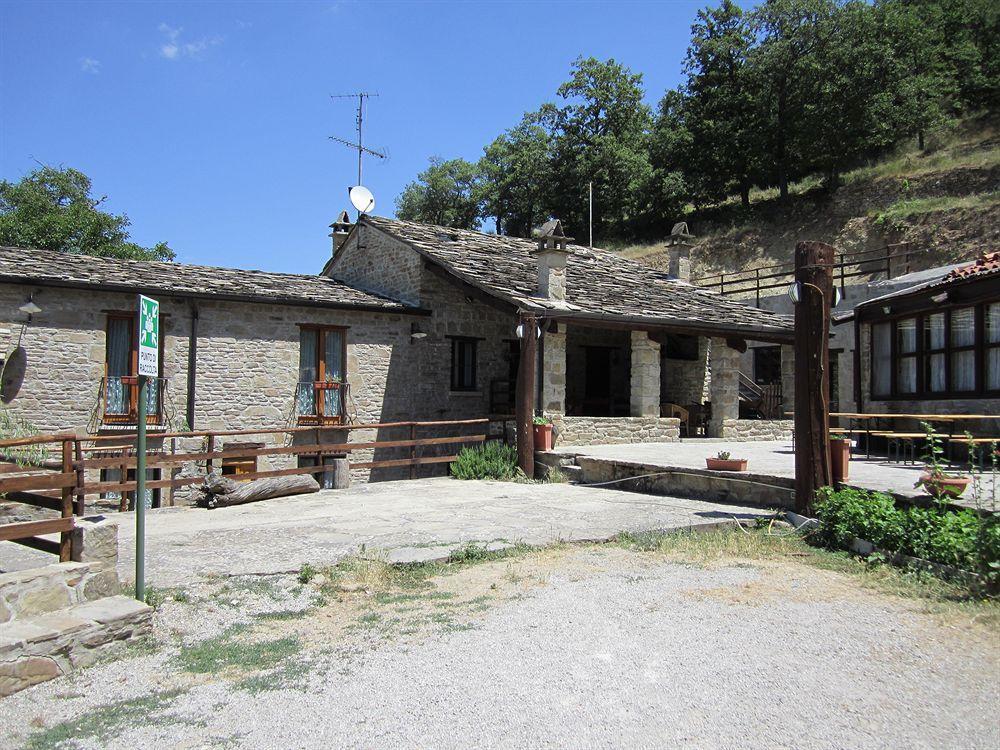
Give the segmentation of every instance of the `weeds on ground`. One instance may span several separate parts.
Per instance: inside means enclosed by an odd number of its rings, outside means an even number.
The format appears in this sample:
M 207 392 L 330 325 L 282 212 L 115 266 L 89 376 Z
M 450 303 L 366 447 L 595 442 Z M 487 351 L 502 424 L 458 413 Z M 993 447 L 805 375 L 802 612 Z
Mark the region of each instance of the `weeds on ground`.
M 68 741 L 93 740 L 100 744 L 105 743 L 129 725 L 140 723 L 145 725 L 178 723 L 180 719 L 174 719 L 163 713 L 184 690 L 176 689 L 116 702 L 90 709 L 82 717 L 62 722 L 29 736 L 25 746 L 27 750 L 49 750 L 59 747 Z
M 523 475 L 518 466 L 516 448 L 498 441 L 493 441 L 472 447 L 464 447 L 451 465 L 450 471 L 454 478 L 466 480 L 486 480 L 511 481 Z
M 269 669 L 279 665 L 283 660 L 298 653 L 302 649 L 298 637 L 286 637 L 272 640 L 258 641 L 238 637 L 246 634 L 247 626 L 238 625 L 229 628 L 218 636 L 187 646 L 182 646 L 176 658 L 180 666 L 185 670 L 192 673 L 213 674 L 229 668 L 237 668 L 247 670 Z

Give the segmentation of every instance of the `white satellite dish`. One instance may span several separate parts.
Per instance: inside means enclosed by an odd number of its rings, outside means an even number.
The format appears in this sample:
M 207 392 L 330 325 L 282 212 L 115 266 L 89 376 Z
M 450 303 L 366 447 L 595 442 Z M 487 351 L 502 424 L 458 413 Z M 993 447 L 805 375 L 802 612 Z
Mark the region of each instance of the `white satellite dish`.
M 350 200 L 355 209 L 362 213 L 369 213 L 374 210 L 375 200 L 371 191 L 360 184 L 349 189 L 349 194 Z

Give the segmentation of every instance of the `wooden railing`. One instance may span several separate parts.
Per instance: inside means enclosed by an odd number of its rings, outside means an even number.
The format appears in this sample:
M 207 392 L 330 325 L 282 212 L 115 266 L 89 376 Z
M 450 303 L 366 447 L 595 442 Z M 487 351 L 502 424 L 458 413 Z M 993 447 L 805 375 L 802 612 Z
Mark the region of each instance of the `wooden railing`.
M 914 250 L 910 243 L 887 244 L 883 249 L 837 254 L 833 268 L 835 283 L 844 288 L 847 279 L 884 274 L 885 278 L 892 279 L 894 270 L 904 273 L 910 272 L 912 259 L 921 251 Z M 695 285 L 714 290 L 723 295 L 754 295 L 759 306 L 762 292 L 778 289 L 784 290 L 792 283 L 794 275 L 794 263 L 781 263 L 748 270 L 714 274 L 691 280 Z
M 147 451 L 147 469 L 173 468 L 193 464 L 205 467 L 197 475 L 146 480 L 146 489 L 175 489 L 203 482 L 205 475 L 227 459 L 316 456 L 316 465 L 248 471 L 229 476 L 239 482 L 269 477 L 324 473 L 332 470 L 322 459 L 331 456 L 347 456 L 358 451 L 372 451 L 372 459 L 350 463 L 351 469 L 373 469 L 409 467 L 409 478 L 415 478 L 419 466 L 454 462 L 460 447 L 482 443 L 491 437 L 490 424 L 501 423 L 501 435 L 506 435 L 506 419 L 479 418 L 462 420 L 393 422 L 265 429 L 149 433 L 150 442 L 172 444 Z M 74 515 L 84 515 L 87 496 L 118 494 L 120 510 L 128 509 L 127 493 L 136 493 L 137 483 L 128 473 L 136 470 L 135 434 L 93 435 L 53 434 L 0 442 L 0 494 L 5 500 L 60 512 L 58 518 L 0 525 L 0 538 L 60 555 L 60 561 L 70 560 Z M 315 439 L 299 443 L 234 448 L 218 447 L 219 438 L 242 436 L 283 436 L 285 444 L 296 439 L 299 433 L 315 433 Z M 351 432 L 375 430 L 380 438 L 350 442 Z M 200 446 L 192 450 L 176 450 L 176 440 L 200 439 Z M 115 481 L 102 481 L 94 472 L 113 468 L 120 473 Z M 373 453 L 381 450 L 403 451 L 406 457 L 381 458 Z M 61 534 L 59 543 L 40 537 L 54 533 Z

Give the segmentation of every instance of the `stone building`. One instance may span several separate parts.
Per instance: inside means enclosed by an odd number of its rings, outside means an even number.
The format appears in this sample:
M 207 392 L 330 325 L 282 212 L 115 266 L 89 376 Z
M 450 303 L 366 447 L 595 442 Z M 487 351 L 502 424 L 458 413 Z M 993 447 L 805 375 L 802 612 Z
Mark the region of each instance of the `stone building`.
M 284 274 L 159 262 L 115 260 L 18 248 L 0 248 L 0 345 L 5 353 L 2 396 L 8 411 L 44 431 L 69 430 L 82 434 L 134 431 L 137 415 L 135 293 L 152 295 L 161 302 L 161 374 L 150 389 L 148 422 L 154 432 L 168 429 L 229 430 L 307 426 L 322 432 L 345 422 L 366 424 L 399 420 L 458 419 L 510 413 L 520 348 L 515 330 L 520 312 L 532 312 L 540 318 L 538 411 L 552 417 L 563 444 L 676 439 L 680 425 L 664 407 L 712 404 L 707 434 L 724 437 L 763 436 L 762 427 L 739 420 L 737 370 L 739 354 L 749 339 L 785 345 L 793 339 L 790 318 L 731 302 L 670 275 L 604 252 L 570 244 L 558 222 L 549 222 L 535 239 L 520 239 L 366 216 L 352 226 L 344 213 L 333 226 L 333 255 L 320 275 Z M 282 466 L 278 458 L 262 460 L 268 468 Z

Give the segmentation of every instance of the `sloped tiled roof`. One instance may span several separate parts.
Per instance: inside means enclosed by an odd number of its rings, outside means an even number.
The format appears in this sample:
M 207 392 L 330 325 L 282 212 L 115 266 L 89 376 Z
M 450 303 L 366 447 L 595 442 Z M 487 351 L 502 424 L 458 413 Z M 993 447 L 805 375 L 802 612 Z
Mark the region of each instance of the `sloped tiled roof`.
M 290 274 L 155 261 L 123 260 L 24 248 L 0 246 L 0 281 L 79 288 L 97 288 L 113 291 L 164 293 L 173 295 L 325 307 L 397 311 L 413 310 L 412 306 L 355 288 L 324 276 Z
M 975 261 L 952 267 L 937 276 L 933 276 L 933 269 L 924 273 L 930 276 L 920 282 L 886 294 L 877 296 L 858 304 L 855 309 L 864 308 L 929 290 L 968 280 L 976 280 L 998 274 L 997 282 L 1000 283 L 1000 251 L 994 251 L 983 255 Z M 852 316 L 844 316 L 841 320 L 847 320 Z M 901 277 L 898 281 L 906 277 Z
M 567 261 L 566 304 L 562 305 L 534 296 L 537 288 L 537 268 L 536 243 L 530 240 L 364 215 L 360 221 L 396 237 L 457 278 L 522 309 L 550 313 L 571 318 L 612 320 L 691 328 L 722 336 L 747 336 L 762 335 L 770 339 L 791 339 L 793 323 L 792 317 L 763 310 L 733 301 L 611 252 L 574 245 L 567 246 L 572 252 Z
M 997 273 L 1000 273 L 1000 251 L 986 253 L 974 262 L 959 267 L 950 272 L 945 278 L 945 282 L 956 279 L 964 279 Z

